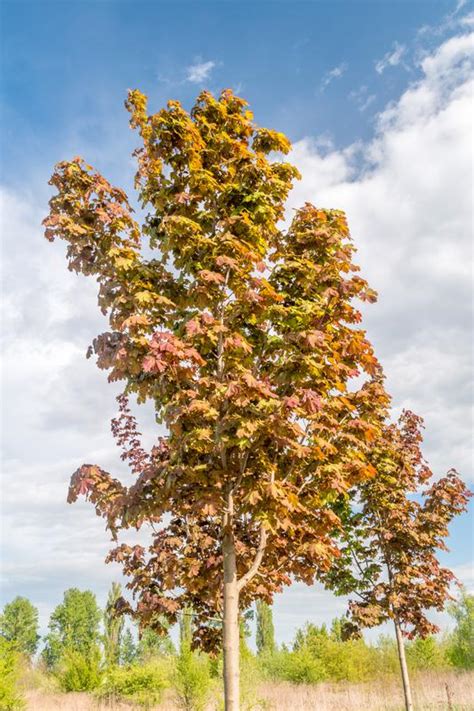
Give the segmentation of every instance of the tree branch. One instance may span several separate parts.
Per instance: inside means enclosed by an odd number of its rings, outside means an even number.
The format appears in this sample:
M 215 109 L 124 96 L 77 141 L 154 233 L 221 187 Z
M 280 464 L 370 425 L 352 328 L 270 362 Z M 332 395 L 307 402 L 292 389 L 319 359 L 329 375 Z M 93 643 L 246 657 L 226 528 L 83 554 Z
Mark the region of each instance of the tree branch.
M 257 574 L 259 567 L 262 561 L 267 541 L 267 534 L 263 524 L 260 529 L 260 539 L 258 548 L 253 562 L 251 566 L 247 572 L 241 577 L 237 584 L 237 588 L 239 593 L 245 585 Z

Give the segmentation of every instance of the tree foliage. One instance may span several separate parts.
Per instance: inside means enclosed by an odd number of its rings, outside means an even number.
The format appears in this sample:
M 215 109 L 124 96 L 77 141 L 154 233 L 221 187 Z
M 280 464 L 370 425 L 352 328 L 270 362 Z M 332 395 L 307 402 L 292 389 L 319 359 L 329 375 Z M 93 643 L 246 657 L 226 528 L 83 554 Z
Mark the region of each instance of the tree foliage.
M 218 644 L 223 600 L 223 545 L 234 555 L 241 609 L 247 609 L 257 597 L 270 602 L 273 594 L 294 578 L 310 583 L 317 571 L 327 569 L 337 551 L 332 535 L 341 524 L 332 502 L 376 472 L 366 458 L 387 402 L 373 350 L 358 322 L 362 319 L 354 300 L 374 301 L 375 296 L 352 262 L 354 249 L 343 212 L 306 205 L 296 212 L 287 230 L 281 228 L 286 197 L 298 172 L 276 155 L 290 150 L 284 135 L 256 125 L 245 101 L 226 89 L 218 99 L 203 91 L 190 113 L 174 100 L 158 113 L 148 115 L 146 96 L 131 90 L 126 105 L 141 139 L 136 180 L 140 203 L 147 214 L 143 227 L 134 218 L 127 196 L 79 158 L 58 164 L 50 183 L 57 189 L 45 222 L 47 239 L 65 239 L 70 269 L 95 277 L 99 285 L 99 306 L 109 317 L 110 331 L 97 336 L 90 351 L 112 380 L 125 382 L 112 430 L 137 481 L 127 488 L 97 465 L 83 465 L 72 477 L 69 502 L 83 494 L 90 499 L 114 535 L 119 529 L 154 524 L 150 547 L 118 545 L 108 558 L 122 563 L 138 606 L 123 608 L 159 630 L 163 616 L 175 623 L 181 610 L 192 605 L 195 617 L 194 639 L 210 649 Z M 157 420 L 168 428 L 149 453 L 144 451 L 126 399 L 131 394 L 154 403 Z M 350 380 L 364 373 L 360 387 L 347 388 Z
M 0 617 L 0 635 L 15 647 L 17 651 L 30 657 L 34 655 L 37 649 L 40 637 L 38 633 L 38 609 L 26 598 L 17 595 L 11 602 L 6 604 Z
M 118 663 L 120 659 L 120 654 L 123 628 L 124 626 L 124 620 L 123 616 L 117 614 L 116 607 L 117 603 L 121 598 L 121 588 L 120 584 L 113 582 L 109 592 L 106 606 L 103 617 L 104 631 L 103 640 L 106 663 L 114 665 Z
M 456 624 L 450 641 L 449 654 L 450 659 L 454 666 L 461 668 L 470 669 L 474 669 L 474 595 L 468 593 L 463 588 L 460 598 L 449 606 L 448 610 L 454 619 Z
M 141 661 L 145 661 L 168 654 L 172 654 L 175 650 L 171 639 L 167 631 L 169 627 L 165 621 L 160 623 L 160 635 L 151 627 L 144 628 L 141 632 L 137 647 L 137 656 Z M 162 630 L 166 630 L 165 634 Z
M 266 653 L 273 653 L 276 648 L 272 609 L 268 604 L 261 600 L 257 600 L 256 605 L 256 646 L 259 654 Z
M 55 667 L 65 654 L 76 653 L 86 660 L 98 650 L 100 639 L 99 627 L 101 619 L 101 612 L 97 604 L 95 595 L 89 590 L 81 591 L 76 588 L 70 588 L 64 592 L 63 602 L 58 605 L 51 615 L 48 626 L 49 632 L 45 640 L 45 647 L 42 653 L 48 667 Z
M 326 578 L 326 582 L 340 593 L 357 595 L 350 604 L 351 619 L 356 626 L 376 626 L 389 619 L 395 620 L 408 637 L 426 637 L 439 629 L 426 617 L 429 609 L 442 610 L 450 596 L 450 586 L 455 580 L 453 573 L 439 564 L 438 550 L 447 550 L 445 540 L 448 535 L 448 526 L 454 517 L 465 510 L 470 493 L 455 471 L 451 470 L 446 476 L 436 481 L 422 454 L 422 419 L 409 411 L 404 411 L 397 424 L 387 424 L 373 444 L 369 457 L 371 464 L 377 473 L 371 480 L 360 484 L 358 504 L 349 511 L 341 537 L 341 555 Z
M 0 708 L 3 711 L 22 711 L 26 705 L 25 701 L 19 689 L 19 680 L 21 673 L 21 656 L 14 642 L 8 640 L 2 635 L 0 638 Z
M 120 654 L 119 661 L 121 666 L 130 666 L 137 659 L 138 653 L 137 645 L 135 643 L 131 630 L 127 627 L 124 632 L 121 639 Z

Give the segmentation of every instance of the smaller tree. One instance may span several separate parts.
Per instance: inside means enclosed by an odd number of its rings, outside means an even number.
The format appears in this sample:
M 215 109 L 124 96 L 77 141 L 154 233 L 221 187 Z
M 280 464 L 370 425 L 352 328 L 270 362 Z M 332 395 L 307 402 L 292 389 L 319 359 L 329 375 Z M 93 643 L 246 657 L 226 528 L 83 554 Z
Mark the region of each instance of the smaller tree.
M 110 589 L 106 606 L 104 613 L 104 634 L 103 638 L 104 646 L 105 658 L 108 665 L 116 665 L 119 661 L 121 644 L 121 640 L 124 624 L 124 617 L 117 614 L 116 609 L 117 602 L 121 599 L 121 585 L 114 582 Z
M 155 657 L 171 654 L 175 651 L 172 641 L 168 633 L 164 634 L 160 634 L 151 627 L 147 627 L 141 632 L 137 648 L 137 655 L 141 662 L 145 662 Z M 160 630 L 169 628 L 164 622 L 165 627 L 160 628 Z
M 273 653 L 276 648 L 272 610 L 272 608 L 264 600 L 257 600 L 256 605 L 256 644 L 258 654 Z
M 121 639 L 119 660 L 121 666 L 130 666 L 136 660 L 138 651 L 131 631 L 128 627 L 123 634 Z
M 469 595 L 464 588 L 459 599 L 448 607 L 449 614 L 456 620 L 456 626 L 452 635 L 451 642 L 448 654 L 451 662 L 454 666 L 467 669 L 474 669 L 474 595 Z
M 100 642 L 99 626 L 101 618 L 101 612 L 97 604 L 95 595 L 90 591 L 81 591 L 75 588 L 70 588 L 64 594 L 63 602 L 57 606 L 51 615 L 49 623 L 49 632 L 46 638 L 46 643 L 43 652 L 43 658 L 49 668 L 55 667 L 63 655 L 72 651 L 77 652 L 87 658 L 94 654 Z
M 193 612 L 191 606 L 186 606 L 180 615 L 179 628 L 180 643 L 174 678 L 174 683 L 177 705 L 184 711 L 204 711 L 209 697 L 211 682 L 209 658 L 204 654 L 192 649 L 193 631 Z
M 454 517 L 465 510 L 470 493 L 455 471 L 451 470 L 445 477 L 430 485 L 433 475 L 421 453 L 423 420 L 410 411 L 404 411 L 397 424 L 386 425 L 374 443 L 369 457 L 375 476 L 358 487 L 357 505 L 345 514 L 345 525 L 341 530 L 341 554 L 324 580 L 340 594 L 355 594 L 359 599 L 349 604 L 353 633 L 363 626 L 372 627 L 390 619 L 394 624 L 407 711 L 413 708 L 403 637 L 426 637 L 439 630 L 425 615 L 429 609 L 442 610 L 450 596 L 449 589 L 455 578 L 452 572 L 440 565 L 437 550 L 447 550 L 445 540 L 449 534 L 448 525 Z M 423 487 L 421 502 L 416 499 Z
M 10 602 L 6 604 L 0 619 L 0 634 L 16 648 L 16 650 L 30 657 L 34 655 L 36 651 L 40 637 L 38 633 L 38 611 L 27 598 L 18 596 Z

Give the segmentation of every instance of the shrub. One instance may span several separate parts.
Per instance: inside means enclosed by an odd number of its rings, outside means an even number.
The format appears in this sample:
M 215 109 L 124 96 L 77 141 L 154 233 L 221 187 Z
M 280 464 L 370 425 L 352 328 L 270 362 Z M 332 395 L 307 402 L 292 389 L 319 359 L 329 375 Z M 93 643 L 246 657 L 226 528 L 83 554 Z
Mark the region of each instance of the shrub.
M 204 711 L 210 695 L 212 683 L 210 665 L 208 657 L 201 653 L 191 650 L 188 646 L 184 646 L 176 662 L 176 667 L 174 677 L 174 686 L 179 707 L 185 711 Z
M 376 647 L 377 671 L 377 675 L 395 674 L 399 675 L 400 671 L 396 640 L 387 635 L 380 635 L 377 641 Z
M 344 641 L 335 641 L 329 638 L 320 649 L 320 654 L 319 658 L 326 672 L 327 678 L 334 681 L 343 681 L 358 682 L 367 681 L 375 676 L 377 664 L 377 653 L 375 649 L 367 645 L 363 639 Z
M 245 653 L 241 653 L 240 681 L 241 703 L 242 711 L 260 711 L 268 706 L 267 702 L 259 695 L 259 686 L 262 679 L 262 671 L 261 656 L 271 656 L 275 649 L 267 648 L 266 652 L 262 652 L 257 658 L 249 649 L 245 650 Z
M 406 650 L 407 661 L 410 669 L 414 670 L 439 669 L 447 666 L 448 664 L 443 647 L 434 636 L 430 636 L 425 639 L 417 639 L 407 645 Z
M 17 688 L 19 678 L 21 671 L 21 658 L 19 654 L 12 643 L 0 636 L 0 708 L 3 711 L 16 711 L 24 708 L 25 704 Z
M 307 647 L 303 647 L 293 652 L 283 650 L 270 655 L 261 655 L 261 661 L 262 667 L 266 675 L 273 679 L 284 680 L 296 683 L 316 683 L 327 679 L 327 673 L 320 659 L 314 657 Z
M 156 661 L 151 661 L 143 664 L 130 666 L 125 668 L 119 667 L 111 667 L 105 673 L 97 693 L 100 698 L 111 701 L 120 700 L 127 701 L 145 708 L 150 708 L 160 702 L 164 690 L 168 684 L 169 669 L 167 663 Z
M 97 688 L 101 680 L 100 659 L 100 653 L 97 648 L 93 648 L 88 655 L 72 649 L 66 649 L 63 653 L 57 665 L 54 673 L 59 683 L 61 690 L 66 692 L 79 691 L 91 691 Z

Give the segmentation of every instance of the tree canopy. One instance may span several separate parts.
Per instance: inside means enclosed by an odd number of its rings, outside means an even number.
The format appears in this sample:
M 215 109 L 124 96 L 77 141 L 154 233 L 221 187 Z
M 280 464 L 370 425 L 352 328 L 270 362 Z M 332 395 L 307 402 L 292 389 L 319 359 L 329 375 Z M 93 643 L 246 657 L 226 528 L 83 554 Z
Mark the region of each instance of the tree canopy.
M 93 345 L 99 367 L 110 369 L 110 380 L 124 380 L 125 389 L 113 430 L 137 480 L 129 489 L 96 465 L 83 465 L 72 478 L 69 501 L 83 493 L 91 499 L 112 530 L 151 522 L 156 528 L 150 549 L 120 544 L 109 557 L 122 563 L 139 602 L 137 612 L 148 624 L 163 614 L 174 622 L 183 606 L 192 605 L 197 621 L 194 634 L 208 647 L 217 643 L 219 628 L 212 620 L 222 609 L 224 531 L 232 540 L 242 606 L 247 607 L 256 596 L 268 598 L 294 577 L 309 582 L 317 569 L 328 567 L 336 549 L 330 534 L 340 523 L 330 503 L 357 482 L 374 475 L 364 453 L 378 432 L 380 413 L 387 401 L 372 348 L 359 324 L 361 316 L 352 300 L 374 300 L 375 296 L 352 262 L 353 248 L 343 212 L 304 205 L 283 231 L 284 203 L 297 170 L 274 155 L 290 148 L 284 135 L 256 126 L 244 100 L 225 90 L 218 99 L 204 91 L 189 114 L 177 101 L 155 114 L 147 114 L 146 97 L 132 90 L 127 101 L 132 127 L 138 129 L 143 145 L 135 151 L 139 166 L 136 182 L 142 207 L 149 210 L 143 227 L 134 220 L 127 196 L 79 159 L 59 164 L 50 182 L 57 188 L 46 223 L 46 237 L 66 239 L 70 269 L 95 276 L 99 284 L 99 305 L 108 315 L 112 330 L 97 337 Z M 136 424 L 128 409 L 127 395 L 154 401 L 157 418 L 168 430 L 149 454 L 141 448 Z M 349 381 L 364 372 L 369 376 L 360 388 L 347 389 Z
M 63 602 L 59 604 L 51 614 L 48 627 L 49 631 L 45 641 L 45 646 L 42 654 L 49 667 L 54 667 L 65 653 L 78 653 L 87 658 L 97 649 L 100 639 L 99 627 L 102 616 L 94 595 L 90 590 L 82 591 L 76 588 L 70 588 L 64 592 Z
M 16 650 L 30 657 L 34 655 L 37 649 L 40 636 L 38 633 L 38 609 L 25 597 L 17 596 L 10 602 L 6 604 L 0 617 L 0 635 L 5 639 L 13 644 Z

